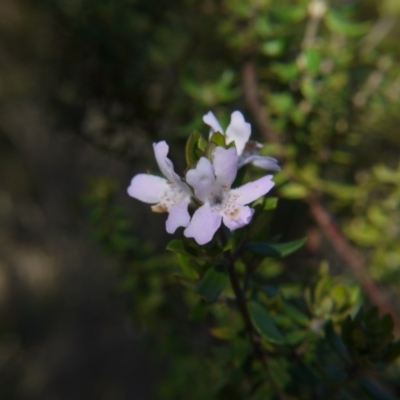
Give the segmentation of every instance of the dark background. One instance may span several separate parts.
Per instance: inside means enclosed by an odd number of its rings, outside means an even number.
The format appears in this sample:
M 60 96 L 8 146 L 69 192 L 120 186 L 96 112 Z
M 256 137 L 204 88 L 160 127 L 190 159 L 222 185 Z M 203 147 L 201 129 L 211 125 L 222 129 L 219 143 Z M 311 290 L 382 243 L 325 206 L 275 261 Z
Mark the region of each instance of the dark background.
M 225 9 L 221 1 L 45 0 L 1 0 L 0 5 L 0 398 L 6 400 L 153 399 L 156 384 L 169 367 L 169 361 L 160 355 L 153 339 L 129 311 L 127 296 L 116 289 L 120 280 L 113 270 L 115 259 L 105 253 L 93 237 L 93 230 L 85 217 L 87 211 L 82 205 L 82 195 L 93 178 L 106 177 L 116 184 L 117 201 L 126 211 L 143 241 L 155 241 L 156 252 L 164 248 L 167 239 L 163 229 L 163 217 L 149 213 L 148 207 L 128 198 L 125 191 L 131 177 L 137 172 L 156 168 L 150 148 L 153 141 L 164 139 L 171 143 L 171 157 L 179 171 L 184 168 L 181 152 L 187 133 L 201 125 L 201 115 L 214 106 L 229 103 L 226 109 L 244 108 L 248 120 L 256 126 L 245 106 L 243 95 L 236 90 L 221 90 L 217 97 L 206 100 L 191 85 L 191 78 L 207 83 L 220 77 L 226 65 L 236 71 L 253 50 L 235 51 L 235 44 L 226 44 L 216 33 L 220 25 L 226 28 L 225 37 L 233 37 L 221 18 L 229 19 L 229 8 Z M 309 247 L 287 263 L 293 269 L 306 259 L 311 265 L 323 258 L 329 259 L 333 270 L 342 273 L 347 267 L 317 231 L 304 203 L 288 200 L 281 203 L 279 227 L 284 238 L 289 240 L 305 234 L 315 234 L 317 250 Z M 398 113 L 391 111 L 390 118 L 372 127 L 356 158 L 360 169 L 384 155 L 392 166 L 398 161 Z M 375 16 L 379 7 L 371 0 L 358 7 L 359 18 Z M 335 168 L 327 171 L 327 176 L 354 184 L 353 176 Z M 386 47 L 389 52 L 398 46 L 398 31 L 394 30 Z M 300 40 L 294 28 L 288 33 L 295 48 Z M 353 81 L 361 80 L 365 71 L 360 67 Z M 338 213 L 349 214 L 349 208 L 337 206 Z M 237 30 L 246 29 L 245 24 L 237 23 Z M 254 127 L 254 135 L 260 138 L 261 132 Z M 241 84 L 236 76 L 233 81 L 237 88 Z M 341 5 L 362 3 L 337 1 Z M 398 305 L 398 299 L 393 294 L 393 304 Z M 305 146 L 302 138 L 298 147 Z

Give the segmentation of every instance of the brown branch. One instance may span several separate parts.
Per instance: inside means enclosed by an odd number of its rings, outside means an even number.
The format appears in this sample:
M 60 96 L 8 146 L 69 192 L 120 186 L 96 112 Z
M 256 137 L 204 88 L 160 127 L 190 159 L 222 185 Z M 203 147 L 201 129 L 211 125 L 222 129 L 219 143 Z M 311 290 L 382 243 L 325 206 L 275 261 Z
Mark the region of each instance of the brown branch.
M 234 268 L 235 260 L 230 251 L 229 250 L 224 252 L 224 257 L 226 262 L 226 266 L 229 278 L 233 291 L 235 295 L 237 305 L 245 326 L 245 328 L 248 333 L 250 340 L 252 344 L 255 356 L 260 360 L 265 369 L 267 369 L 267 363 L 266 356 L 262 350 L 260 346 L 260 342 L 256 331 L 251 320 L 246 301 L 244 294 L 240 286 L 240 284 Z M 219 232 L 219 237 L 221 242 L 221 246 L 225 247 L 227 243 L 227 239 L 221 228 Z
M 361 256 L 351 245 L 339 229 L 328 212 L 320 203 L 316 198 L 309 198 L 308 202 L 311 214 L 318 225 L 329 240 L 336 251 L 349 266 L 353 274 L 360 284 L 371 301 L 376 304 L 382 313 L 387 313 L 391 315 L 395 325 L 396 331 L 400 331 L 400 319 L 398 314 L 389 302 L 387 298 L 369 275 L 367 268 Z
M 382 16 L 377 22 L 369 31 L 367 35 L 362 39 L 360 43 L 361 51 L 365 53 L 369 53 L 373 49 L 387 36 L 392 29 L 396 23 L 396 17 L 392 16 Z
M 267 363 L 266 356 L 260 347 L 260 342 L 250 317 L 245 298 L 240 287 L 240 285 L 234 269 L 234 264 L 230 261 L 227 266 L 227 270 L 232 288 L 235 295 L 237 305 L 240 312 L 242 316 L 245 326 L 246 331 L 247 331 L 251 341 L 255 355 L 261 362 L 265 369 L 267 369 Z
M 244 292 L 241 288 L 239 280 L 235 270 L 235 258 L 229 250 L 224 252 L 224 257 L 226 262 L 225 266 L 226 266 L 229 278 L 235 297 L 238 308 L 243 320 L 244 324 L 252 345 L 255 357 L 259 359 L 263 366 L 277 395 L 280 400 L 287 400 L 287 396 L 275 382 L 271 377 L 268 368 L 268 363 L 267 354 L 262 350 L 259 336 L 251 320 Z M 221 246 L 225 247 L 227 243 L 227 239 L 222 229 L 220 229 L 219 234 Z
M 324 15 L 327 10 L 327 6 L 323 0 L 314 0 L 309 3 L 308 10 L 309 18 L 306 27 L 304 36 L 301 45 L 302 48 L 305 49 L 312 47 L 316 41 L 318 30 L 321 22 Z
M 271 127 L 271 123 L 267 112 L 260 101 L 258 91 L 258 85 L 254 63 L 251 61 L 246 61 L 242 68 L 242 79 L 244 95 L 248 106 L 256 121 L 258 127 L 262 134 L 269 142 L 278 143 L 280 142 L 278 135 Z

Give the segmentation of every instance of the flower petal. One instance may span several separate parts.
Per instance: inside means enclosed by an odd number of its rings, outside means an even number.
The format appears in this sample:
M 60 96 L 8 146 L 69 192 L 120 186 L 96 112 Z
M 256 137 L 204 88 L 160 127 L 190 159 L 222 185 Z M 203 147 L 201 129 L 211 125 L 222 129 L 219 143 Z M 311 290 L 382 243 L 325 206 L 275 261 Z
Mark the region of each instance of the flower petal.
M 220 226 L 222 218 L 220 214 L 212 209 L 211 209 L 210 205 L 206 203 L 198 209 L 195 212 L 188 227 L 184 230 L 184 235 L 189 238 L 194 238 L 196 242 L 200 245 L 202 245 L 211 241 L 215 233 Z
M 167 156 L 169 149 L 169 145 L 164 141 L 162 141 L 157 143 L 153 143 L 153 147 L 157 163 L 163 175 L 171 182 L 184 185 L 180 178 L 174 171 L 173 163 L 171 161 Z
M 251 125 L 244 120 L 242 113 L 238 111 L 234 111 L 231 115 L 231 121 L 225 133 L 226 139 L 227 144 L 228 144 L 234 141 L 237 149 L 237 154 L 240 155 L 242 154 L 246 144 L 248 141 L 251 134 Z
M 186 181 L 193 187 L 196 197 L 200 200 L 204 202 L 208 200 L 209 196 L 215 191 L 215 181 L 214 170 L 209 160 L 205 157 L 201 157 L 196 166 L 195 169 L 191 169 L 187 172 L 186 177 Z
M 278 164 L 278 160 L 275 159 L 271 157 L 255 155 L 250 155 L 246 156 L 244 153 L 239 159 L 238 164 L 238 168 L 250 163 L 256 166 L 265 170 L 276 171 L 280 171 L 281 169 L 279 165 Z
M 213 165 L 215 173 L 216 180 L 220 186 L 225 186 L 225 190 L 230 188 L 237 174 L 237 168 L 238 158 L 237 153 L 235 148 L 224 149 L 223 147 L 216 147 L 212 155 L 213 161 Z
M 190 222 L 190 216 L 188 210 L 189 201 L 183 201 L 178 203 L 171 207 L 169 211 L 169 215 L 166 222 L 166 231 L 171 234 L 175 232 L 178 227 L 187 227 Z
M 158 203 L 161 199 L 162 195 L 169 189 L 166 179 L 157 176 L 146 174 L 139 174 L 134 176 L 127 190 L 128 194 L 132 197 L 146 203 L 153 204 Z
M 236 196 L 235 202 L 240 205 L 246 205 L 264 195 L 269 192 L 275 183 L 272 181 L 273 175 L 267 175 L 255 181 L 246 184 L 236 189 L 232 189 L 230 192 L 230 196 Z
M 237 205 L 233 213 L 223 213 L 223 222 L 231 231 L 242 227 L 250 223 L 255 210 L 247 206 L 243 206 Z
M 224 133 L 224 131 L 213 113 L 210 110 L 208 113 L 203 116 L 203 122 L 210 126 L 211 130 L 210 131 L 210 135 L 211 137 L 212 133 L 217 132 Z

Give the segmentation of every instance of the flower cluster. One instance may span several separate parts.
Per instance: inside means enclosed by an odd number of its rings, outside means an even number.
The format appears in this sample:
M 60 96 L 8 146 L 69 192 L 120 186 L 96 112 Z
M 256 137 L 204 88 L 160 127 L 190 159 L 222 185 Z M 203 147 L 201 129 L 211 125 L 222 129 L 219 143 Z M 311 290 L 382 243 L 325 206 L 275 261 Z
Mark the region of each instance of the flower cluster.
M 214 145 L 207 158 L 205 153 L 198 160 L 194 168 L 190 168 L 183 179 L 176 174 L 172 163 L 167 156 L 169 148 L 165 141 L 158 142 L 153 144 L 154 151 L 157 163 L 164 177 L 160 177 L 147 174 L 139 174 L 133 177 L 127 192 L 130 196 L 146 203 L 153 204 L 152 208 L 153 212 L 165 212 L 169 213 L 166 223 L 166 231 L 172 234 L 180 227 L 185 227 L 184 234 L 187 238 L 192 238 L 200 245 L 210 242 L 222 223 L 232 231 L 246 225 L 251 221 L 254 210 L 247 205 L 270 191 L 273 186 L 272 175 L 267 175 L 253 182 L 248 183 L 236 188 L 231 188 L 236 177 L 238 168 L 249 163 L 265 169 L 274 170 L 280 170 L 277 162 L 274 158 L 259 156 L 257 150 L 260 145 L 254 142 L 249 142 L 251 128 L 238 110 L 231 114 L 231 122 L 225 133 L 211 111 L 202 118 L 204 122 L 210 126 L 211 130 L 209 140 L 212 141 L 212 136 L 215 132 L 224 133 L 226 146 L 233 142 L 235 146 L 225 147 Z M 188 212 L 191 204 L 196 208 L 192 216 Z

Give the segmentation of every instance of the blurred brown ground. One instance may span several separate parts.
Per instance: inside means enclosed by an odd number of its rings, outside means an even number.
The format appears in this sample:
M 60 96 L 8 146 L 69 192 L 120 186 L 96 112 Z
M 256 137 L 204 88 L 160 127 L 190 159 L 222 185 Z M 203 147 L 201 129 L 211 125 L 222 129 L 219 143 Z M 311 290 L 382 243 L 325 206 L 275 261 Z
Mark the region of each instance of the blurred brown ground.
M 107 175 L 120 182 L 126 181 L 130 173 L 125 165 L 97 151 L 76 137 L 53 131 L 51 118 L 42 107 L 37 73 L 41 67 L 32 56 L 32 49 L 16 48 L 29 42 L 28 37 L 38 26 L 22 13 L 18 0 L 1 0 L 0 5 L 0 399 L 9 400 L 53 400 L 149 399 L 153 397 L 154 373 L 149 363 L 142 337 L 128 321 L 118 298 L 115 294 L 113 276 L 107 268 L 111 261 L 105 260 L 99 248 L 88 239 L 88 230 L 76 209 L 75 204 L 89 176 Z

